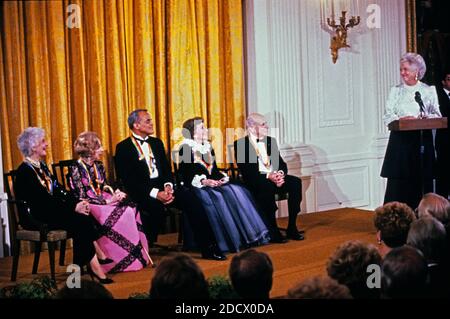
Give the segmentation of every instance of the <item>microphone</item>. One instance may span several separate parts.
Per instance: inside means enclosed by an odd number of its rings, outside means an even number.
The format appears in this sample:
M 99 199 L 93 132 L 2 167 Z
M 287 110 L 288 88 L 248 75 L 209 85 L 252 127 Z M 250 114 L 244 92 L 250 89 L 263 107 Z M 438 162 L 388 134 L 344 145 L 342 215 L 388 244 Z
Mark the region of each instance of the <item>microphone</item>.
M 423 114 L 425 114 L 425 108 L 423 102 L 421 98 L 421 96 L 420 92 L 416 91 L 415 94 L 415 101 L 419 104 L 420 108 L 420 112 Z

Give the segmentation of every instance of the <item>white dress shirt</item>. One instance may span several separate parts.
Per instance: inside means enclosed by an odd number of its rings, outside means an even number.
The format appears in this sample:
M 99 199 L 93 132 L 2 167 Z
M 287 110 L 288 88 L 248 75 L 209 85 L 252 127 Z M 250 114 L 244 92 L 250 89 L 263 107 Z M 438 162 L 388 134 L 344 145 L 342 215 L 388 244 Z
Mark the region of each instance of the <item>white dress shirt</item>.
M 260 173 L 265 174 L 268 176 L 269 173 L 273 172 L 273 168 L 271 163 L 269 167 L 268 167 L 263 163 L 267 162 L 265 163 L 270 162 L 270 157 L 268 156 L 266 146 L 264 142 L 262 141 L 257 142 L 257 138 L 253 134 L 249 134 L 249 138 L 251 139 L 253 145 L 257 147 L 257 153 L 259 153 L 258 160 L 258 165 Z
M 156 161 L 155 158 L 150 156 L 151 152 L 150 144 L 148 143 L 140 143 L 139 140 L 147 140 L 148 138 L 149 137 L 143 138 L 133 133 L 131 134 L 137 139 L 139 144 L 141 148 L 147 164 L 149 168 L 150 172 L 150 179 L 153 179 L 159 177 L 159 172 L 156 165 Z M 150 193 L 150 197 L 157 199 L 157 195 L 160 190 L 157 188 L 153 188 Z M 165 183 L 164 186 L 170 185 L 173 189 L 173 184 L 171 183 Z
M 415 100 L 415 93 L 419 92 L 425 108 L 425 116 L 429 118 L 434 118 L 441 117 L 436 89 L 434 86 L 429 86 L 419 81 L 415 86 L 409 86 L 405 84 L 401 84 L 391 88 L 386 105 L 386 109 L 383 118 L 385 125 L 387 125 L 393 121 L 397 120 L 403 117 L 410 116 L 419 117 L 420 113 L 420 106 Z

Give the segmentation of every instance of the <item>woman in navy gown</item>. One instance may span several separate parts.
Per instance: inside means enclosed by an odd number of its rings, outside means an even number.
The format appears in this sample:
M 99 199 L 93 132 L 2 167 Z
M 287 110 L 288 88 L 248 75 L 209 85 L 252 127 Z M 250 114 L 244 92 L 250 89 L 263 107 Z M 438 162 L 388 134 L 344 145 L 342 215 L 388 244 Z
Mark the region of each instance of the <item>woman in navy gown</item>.
M 179 169 L 185 186 L 190 187 L 198 200 L 202 203 L 210 222 L 219 247 L 222 252 L 236 252 L 243 248 L 264 244 L 269 241 L 269 233 L 255 206 L 249 191 L 240 185 L 230 183 L 229 178 L 218 170 L 214 156 L 214 151 L 208 140 L 208 131 L 201 118 L 197 117 L 187 120 L 183 125 L 183 134 L 185 138 L 179 146 Z

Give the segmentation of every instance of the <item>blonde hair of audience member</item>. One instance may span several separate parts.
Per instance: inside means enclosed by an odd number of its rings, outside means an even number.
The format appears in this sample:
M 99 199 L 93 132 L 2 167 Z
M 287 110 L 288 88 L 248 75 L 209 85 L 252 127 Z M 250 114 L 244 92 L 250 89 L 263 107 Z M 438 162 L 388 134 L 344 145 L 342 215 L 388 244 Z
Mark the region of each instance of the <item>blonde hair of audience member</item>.
M 391 202 L 379 207 L 375 210 L 374 223 L 377 230 L 377 238 L 379 246 L 379 252 L 383 258 L 392 248 L 403 246 L 406 242 L 411 223 L 416 219 L 414 212 L 408 205 L 398 202 Z
M 434 193 L 426 193 L 423 197 L 419 204 L 418 209 L 418 217 L 420 218 L 426 216 L 431 216 L 435 218 L 441 222 L 445 226 L 449 225 L 450 217 L 450 202 L 442 196 Z
M 368 288 L 366 283 L 368 274 L 366 269 L 370 265 L 381 265 L 381 256 L 377 249 L 374 245 L 355 240 L 346 242 L 338 246 L 334 253 L 330 257 L 327 264 L 327 270 L 328 276 L 349 288 L 352 295 L 355 299 L 379 298 L 379 293 L 378 289 L 372 289 Z
M 317 277 L 309 278 L 289 289 L 287 297 L 289 299 L 353 299 L 349 289 L 344 285 L 338 283 L 337 281 L 327 277 L 315 276 Z

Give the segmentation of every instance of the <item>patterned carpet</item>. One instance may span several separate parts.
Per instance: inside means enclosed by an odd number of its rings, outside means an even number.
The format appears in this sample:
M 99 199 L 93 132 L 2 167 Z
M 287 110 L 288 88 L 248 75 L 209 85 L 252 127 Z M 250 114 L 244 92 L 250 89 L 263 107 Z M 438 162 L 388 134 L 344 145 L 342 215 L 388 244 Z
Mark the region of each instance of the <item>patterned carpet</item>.
M 256 249 L 266 252 L 272 259 L 274 266 L 274 277 L 271 297 L 279 297 L 285 295 L 288 289 L 298 282 L 306 278 L 317 275 L 326 274 L 325 266 L 329 256 L 339 244 L 349 240 L 360 240 L 375 244 L 376 240 L 375 229 L 373 225 L 373 212 L 369 211 L 349 208 L 340 209 L 308 214 L 302 214 L 298 219 L 299 226 L 306 231 L 306 239 L 302 241 L 290 241 L 285 244 L 270 244 Z M 115 282 L 107 286 L 116 298 L 126 298 L 133 293 L 148 292 L 154 269 L 148 267 L 140 271 L 115 274 L 111 275 Z M 49 274 L 48 256 L 46 252 L 42 252 L 37 276 L 31 273 L 33 255 L 21 256 L 19 263 L 18 282 L 30 280 L 40 275 Z M 215 275 L 227 275 L 229 264 L 233 255 L 229 255 L 227 261 L 220 262 L 201 259 L 199 253 L 189 253 L 198 263 L 207 277 Z M 11 285 L 10 276 L 12 257 L 0 258 L 0 287 Z M 161 245 L 171 245 L 172 251 L 176 250 L 177 234 L 160 235 Z M 155 248 L 149 252 L 156 263 L 169 253 L 166 249 Z M 63 285 L 67 277 L 64 267 L 56 266 L 56 278 L 59 285 Z M 71 251 L 69 248 L 66 258 L 66 262 L 72 260 Z M 288 221 L 284 219 L 279 219 L 279 225 L 284 227 Z

